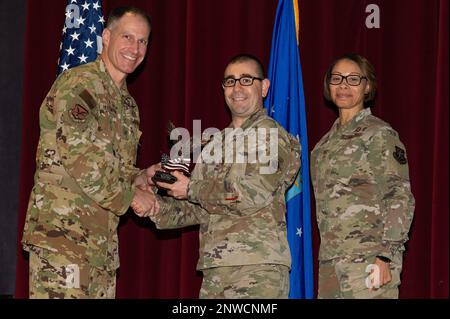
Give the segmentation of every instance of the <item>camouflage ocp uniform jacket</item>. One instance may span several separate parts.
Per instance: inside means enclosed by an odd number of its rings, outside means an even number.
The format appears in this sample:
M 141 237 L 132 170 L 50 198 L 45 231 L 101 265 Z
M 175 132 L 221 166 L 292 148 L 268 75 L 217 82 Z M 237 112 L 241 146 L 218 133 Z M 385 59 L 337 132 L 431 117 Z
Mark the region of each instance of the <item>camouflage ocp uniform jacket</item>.
M 132 183 L 139 171 L 135 166 L 138 142 L 140 136 L 138 107 L 125 86 L 120 89 L 116 86 L 107 71 L 100 56 L 96 61 L 68 70 L 58 77 L 40 107 L 40 136 L 36 158 L 36 172 L 34 178 L 34 185 L 30 197 L 22 241 L 25 251 L 34 246 L 41 247 L 63 254 L 75 263 L 84 262 L 96 267 L 106 267 L 114 270 L 119 266 L 118 253 L 117 228 L 120 216 L 126 212 L 134 195 L 134 187 Z
M 316 200 L 316 212 L 321 239 L 319 260 L 330 260 L 336 258 L 348 258 L 355 261 L 379 255 L 391 259 L 404 250 L 404 244 L 408 239 L 408 234 L 413 217 L 415 201 L 410 189 L 409 173 L 405 149 L 396 132 L 385 122 L 371 114 L 370 107 L 362 110 L 348 123 L 341 128 L 338 118 L 331 129 L 317 144 L 311 153 L 311 174 Z
M 261 109 L 244 122 L 241 128 L 243 134 L 251 134 L 251 129 L 264 128 L 268 129 L 273 128 L 278 129 L 278 163 L 275 163 L 273 172 L 269 174 L 261 174 L 261 167 L 266 165 L 258 161 L 251 163 L 224 163 L 225 144 L 231 145 L 233 143 L 224 143 L 230 136 L 226 137 L 225 130 L 219 133 L 217 141 L 222 148 L 222 162 L 215 164 L 197 163 L 188 186 L 188 200 L 176 200 L 170 197 L 160 197 L 161 205 L 160 214 L 152 219 L 160 229 L 177 228 L 191 225 L 200 224 L 200 241 L 198 270 L 216 267 L 272 263 L 285 265 L 290 268 L 291 258 L 287 238 L 285 214 L 285 191 L 292 183 L 300 167 L 300 143 L 290 135 L 276 122 Z M 247 159 L 252 147 L 247 145 L 242 149 L 247 150 L 243 155 Z M 204 147 L 202 154 L 209 151 L 212 141 Z M 270 138 L 264 141 L 269 150 Z

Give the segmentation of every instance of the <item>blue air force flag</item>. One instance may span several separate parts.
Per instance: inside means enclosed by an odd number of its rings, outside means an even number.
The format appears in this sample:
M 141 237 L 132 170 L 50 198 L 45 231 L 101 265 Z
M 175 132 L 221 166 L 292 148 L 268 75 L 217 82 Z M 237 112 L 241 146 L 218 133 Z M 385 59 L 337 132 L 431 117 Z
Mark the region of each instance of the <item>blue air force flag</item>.
M 97 58 L 97 54 L 101 53 L 102 47 L 102 43 L 101 38 L 105 21 L 102 12 L 101 0 L 69 0 L 65 12 L 65 21 L 62 40 L 60 48 L 60 56 L 58 62 L 58 74 L 70 68 L 93 61 Z
M 276 120 L 291 134 L 299 139 L 301 144 L 301 169 L 294 184 L 288 191 L 286 196 L 287 206 L 287 216 L 288 240 L 290 247 L 292 259 L 292 267 L 290 275 L 290 289 L 289 298 L 313 298 L 313 272 L 309 181 L 309 159 L 306 126 L 305 102 L 303 88 L 301 67 L 298 46 L 298 0 L 279 0 L 274 26 L 268 76 L 271 83 L 269 93 L 265 101 L 265 106 L 272 117 Z

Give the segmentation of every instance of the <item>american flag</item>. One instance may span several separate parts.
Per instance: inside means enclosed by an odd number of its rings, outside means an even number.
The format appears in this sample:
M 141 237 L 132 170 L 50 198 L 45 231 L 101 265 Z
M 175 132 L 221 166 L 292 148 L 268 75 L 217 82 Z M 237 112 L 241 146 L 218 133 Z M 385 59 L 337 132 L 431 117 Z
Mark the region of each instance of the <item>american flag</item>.
M 65 22 L 63 30 L 63 35 L 60 47 L 60 56 L 58 62 L 58 75 L 68 69 L 73 67 L 93 61 L 97 58 L 97 54 L 101 53 L 102 45 L 101 38 L 105 21 L 102 12 L 102 7 L 101 0 L 68 0 L 65 12 Z

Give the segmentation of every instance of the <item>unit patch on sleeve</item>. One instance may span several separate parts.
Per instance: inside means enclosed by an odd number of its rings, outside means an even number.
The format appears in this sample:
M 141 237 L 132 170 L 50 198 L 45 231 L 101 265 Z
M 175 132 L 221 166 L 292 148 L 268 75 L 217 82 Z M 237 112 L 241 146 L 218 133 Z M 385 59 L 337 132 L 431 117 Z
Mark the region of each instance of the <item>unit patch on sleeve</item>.
M 395 146 L 395 153 L 394 151 L 393 156 L 397 161 L 398 162 L 403 165 L 404 164 L 408 163 L 407 162 L 405 155 L 405 150 L 397 146 Z

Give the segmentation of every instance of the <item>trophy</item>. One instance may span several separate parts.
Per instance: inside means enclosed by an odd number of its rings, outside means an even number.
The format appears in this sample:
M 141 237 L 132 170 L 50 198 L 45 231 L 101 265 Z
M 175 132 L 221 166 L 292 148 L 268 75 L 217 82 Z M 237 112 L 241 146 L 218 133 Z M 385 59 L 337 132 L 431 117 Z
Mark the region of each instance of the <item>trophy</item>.
M 168 155 L 163 153 L 161 157 L 161 166 L 165 171 L 156 171 L 152 179 L 156 186 L 156 182 L 162 182 L 172 184 L 176 182 L 177 178 L 170 173 L 175 171 L 179 171 L 185 175 L 185 176 L 190 177 L 190 173 L 189 168 L 191 162 L 190 158 L 181 158 L 183 157 L 171 159 Z M 170 137 L 170 133 L 175 127 L 173 123 L 169 121 L 168 131 Z
M 158 182 L 162 182 L 172 184 L 177 181 L 177 178 L 170 173 L 174 171 L 178 171 L 182 172 L 185 176 L 189 177 L 190 173 L 189 169 L 190 159 L 185 159 L 181 158 L 171 159 L 167 154 L 162 154 L 161 161 L 161 167 L 166 171 L 156 171 L 152 179 L 154 183 Z
M 189 158 L 183 158 L 180 154 L 180 157 L 174 158 L 170 158 L 167 154 L 162 154 L 161 161 L 161 165 L 164 171 L 156 171 L 152 179 L 155 183 L 158 182 L 162 182 L 172 184 L 176 182 L 177 178 L 170 173 L 174 171 L 179 171 L 189 178 L 191 174 L 189 169 L 192 155 L 192 151 L 194 148 L 193 138 L 191 136 L 189 141 L 190 147 L 190 154 Z M 170 139 L 171 131 L 177 128 L 175 126 L 172 122 L 168 122 L 168 127 L 169 145 L 174 144 Z M 201 137 L 200 144 L 200 149 L 204 149 L 202 148 L 211 141 L 212 136 L 205 138 Z

